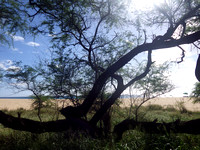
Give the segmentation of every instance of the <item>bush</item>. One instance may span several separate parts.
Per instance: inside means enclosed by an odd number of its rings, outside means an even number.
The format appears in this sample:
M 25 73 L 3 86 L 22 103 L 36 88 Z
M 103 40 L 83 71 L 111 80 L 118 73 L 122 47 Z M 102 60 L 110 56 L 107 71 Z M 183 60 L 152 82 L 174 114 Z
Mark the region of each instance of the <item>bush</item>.
M 170 105 L 168 105 L 165 109 L 165 111 L 174 112 L 178 111 L 177 110 L 174 106 Z
M 148 110 L 162 110 L 164 108 L 162 106 L 155 104 L 151 104 L 146 107 Z
M 181 102 L 177 102 L 177 104 L 176 104 L 178 109 L 180 112 L 181 113 L 189 113 L 189 112 L 185 106 L 184 103 L 184 101 L 179 101 Z
M 37 96 L 32 96 L 32 100 L 33 100 L 32 106 L 34 109 L 38 109 L 40 107 L 41 108 L 52 107 L 54 103 L 50 100 L 52 100 L 52 98 L 48 96 L 41 96 L 35 97 Z

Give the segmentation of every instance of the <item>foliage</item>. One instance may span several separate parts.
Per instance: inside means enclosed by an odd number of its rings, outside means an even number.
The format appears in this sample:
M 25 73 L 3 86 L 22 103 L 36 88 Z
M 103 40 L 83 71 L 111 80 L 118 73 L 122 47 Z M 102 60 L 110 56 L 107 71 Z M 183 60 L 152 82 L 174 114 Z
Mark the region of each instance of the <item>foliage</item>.
M 11 38 L 11 40 L 16 33 L 20 33 L 24 35 L 28 30 L 28 21 L 30 21 L 26 18 L 28 18 L 26 7 L 25 5 L 22 1 L 8 0 L 10 1 L 5 0 L 1 0 L 0 5 L 1 12 L 0 19 L 0 43 L 3 44 L 7 43 L 6 44 L 10 45 L 10 41 L 9 38 Z
M 145 94 L 144 96 L 148 97 L 146 98 L 156 97 L 169 92 L 175 88 L 168 78 L 169 77 L 168 73 L 170 64 L 166 63 L 163 64 L 159 65 L 153 64 L 150 69 L 151 69 L 149 73 L 142 79 L 137 81 L 134 86 L 135 90 L 136 89 L 143 94 Z
M 127 9 L 126 0 L 122 1 L 118 0 L 81 0 L 79 1 L 75 0 L 63 1 L 65 0 L 51 1 L 47 0 L 41 1 L 30 0 L 26 9 L 30 19 L 36 20 L 36 23 L 31 23 L 31 31 L 36 34 L 41 33 L 45 35 L 51 36 L 52 42 L 51 48 L 52 54 L 51 58 L 38 63 L 36 66 L 23 66 L 19 64 L 17 68 L 8 70 L 7 77 L 16 87 L 32 91 L 35 96 L 40 100 L 40 96 L 49 95 L 58 97 L 69 96 L 74 104 L 61 110 L 62 114 L 67 118 L 73 118 L 67 125 L 74 127 L 73 121 L 77 119 L 82 123 L 86 124 L 95 128 L 101 119 L 115 103 L 120 96 L 128 87 L 133 86 L 139 89 L 145 98 L 150 99 L 150 93 L 154 97 L 168 91 L 169 82 L 165 82 L 166 78 L 163 72 L 155 68 L 151 69 L 151 67 L 156 67 L 151 57 L 154 50 L 175 47 L 179 47 L 182 51 L 182 56 L 179 62 L 182 62 L 185 55 L 185 51 L 180 45 L 194 43 L 198 48 L 199 32 L 199 12 L 200 6 L 199 1 L 195 0 L 188 1 L 178 0 L 173 0 L 165 1 L 160 6 L 156 6 L 153 10 L 142 12 L 133 11 L 133 14 Z M 95 104 L 100 95 L 106 93 L 111 93 L 96 111 L 89 121 L 85 119 L 91 109 Z M 147 60 L 142 68 L 138 68 L 132 64 L 145 57 Z M 127 81 L 125 74 L 129 73 L 127 68 L 133 68 L 132 76 Z M 40 112 L 42 107 L 38 107 L 38 115 L 41 122 Z M 162 29 L 158 34 L 156 30 L 158 26 Z M 19 122 L 17 127 L 25 127 Z M 80 96 L 85 97 L 79 101 Z M 2 111 L 2 116 L 6 116 Z M 140 54 L 144 54 L 142 58 Z
M 183 101 L 179 101 L 181 102 L 177 102 L 177 105 L 176 103 L 178 110 L 182 113 L 188 113 L 189 112 L 185 106 L 184 103 L 186 102 Z
M 91 149 L 106 149 L 104 150 L 113 149 L 131 149 L 135 150 L 140 149 L 163 149 L 167 148 L 176 149 L 199 149 L 200 147 L 199 142 L 200 144 L 199 138 L 200 139 L 199 135 L 178 134 L 178 135 L 174 134 L 166 135 L 152 134 L 148 134 L 140 132 L 136 130 L 132 131 L 128 131 L 123 134 L 123 138 L 121 141 L 114 143 L 113 139 L 101 139 L 88 137 L 81 133 L 77 134 L 72 133 L 67 138 L 66 133 L 52 133 L 34 134 L 27 132 L 18 131 L 6 128 L 3 128 L 3 126 L 0 126 L 0 145 L 1 149 L 53 149 L 78 149 L 82 150 Z M 164 121 L 168 121 L 173 119 L 174 114 L 179 114 L 179 111 L 167 112 L 169 111 L 164 112 L 163 110 L 154 110 L 150 111 L 151 115 L 145 117 L 158 117 L 152 114 L 161 114 L 157 120 Z M 23 117 L 28 118 L 34 118 L 33 114 L 37 115 L 36 114 L 35 110 L 30 110 L 23 113 Z M 44 111 L 44 118 L 48 118 L 48 116 L 50 121 L 51 119 L 52 112 Z M 115 114 L 113 122 L 117 120 L 115 119 L 123 120 L 122 116 Z M 191 117 L 191 115 L 185 114 L 180 114 L 184 118 L 188 121 Z M 199 114 L 192 113 L 192 117 L 198 118 Z M 121 107 L 118 111 L 119 114 L 124 111 Z M 17 114 L 17 111 L 12 111 L 11 114 Z M 148 120 L 155 120 L 152 118 L 145 118 Z M 147 110 L 148 108 L 143 107 Z M 165 120 L 169 118 L 170 120 Z
M 32 100 L 33 100 L 32 106 L 34 109 L 38 109 L 39 107 L 43 108 L 48 107 L 52 107 L 53 103 L 54 102 L 50 101 L 54 99 L 48 96 L 43 96 L 39 95 L 38 98 L 36 96 L 32 96 Z
M 129 91 L 131 104 L 132 105 L 134 105 L 133 110 L 131 105 L 130 109 L 129 116 L 133 115 L 132 114 L 132 112 L 134 112 L 134 116 L 136 120 L 137 121 L 140 115 L 144 117 L 145 114 L 139 114 L 139 110 L 142 105 L 152 99 L 160 96 L 169 92 L 174 89 L 174 85 L 172 84 L 168 78 L 168 72 L 170 65 L 170 64 L 166 62 L 166 63 L 159 65 L 153 64 L 150 69 L 151 69 L 147 75 L 142 79 L 135 82 L 135 84 L 129 87 Z M 133 78 L 131 73 L 126 76 L 129 78 Z M 138 69 L 139 70 L 144 70 L 143 66 Z M 133 92 L 136 95 L 132 95 Z M 128 71 L 131 72 L 132 70 Z
M 199 103 L 200 101 L 200 83 L 198 83 L 200 82 L 196 83 L 194 88 L 190 96 L 193 100 L 194 103 Z

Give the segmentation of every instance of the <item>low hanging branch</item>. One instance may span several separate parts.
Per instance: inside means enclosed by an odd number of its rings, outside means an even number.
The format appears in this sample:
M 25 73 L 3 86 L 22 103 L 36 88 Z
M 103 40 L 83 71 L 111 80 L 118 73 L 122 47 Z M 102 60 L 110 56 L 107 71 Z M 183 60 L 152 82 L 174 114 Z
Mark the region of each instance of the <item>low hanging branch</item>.
M 152 61 L 151 57 L 152 53 L 152 50 L 149 50 L 148 53 L 147 64 L 145 69 L 144 72 L 134 78 L 125 85 L 123 84 L 123 80 L 121 77 L 120 80 L 116 80 L 118 81 L 118 85 L 116 90 L 112 95 L 103 105 L 96 113 L 92 118 L 90 121 L 93 125 L 96 125 L 97 123 L 110 107 L 114 104 L 117 99 L 126 88 L 135 82 L 141 79 L 147 75 L 150 70 L 151 64 L 152 66 Z
M 160 123 L 155 122 L 157 121 L 149 122 L 136 122 L 135 120 L 131 119 L 127 119 L 115 126 L 113 133 L 116 135 L 116 139 L 119 140 L 121 139 L 124 132 L 128 130 L 133 130 L 137 128 L 138 129 L 143 132 L 155 134 L 159 134 L 174 133 L 179 133 L 196 134 L 200 134 L 200 119 L 193 120 L 182 122 L 179 120 L 177 120 L 173 122 L 165 123 L 166 122 Z
M 94 136 L 98 133 L 98 128 L 94 128 L 94 126 L 90 125 L 90 123 L 85 121 L 81 119 L 70 118 L 63 120 L 53 121 L 43 122 L 35 121 L 27 119 L 14 117 L 10 115 L 5 114 L 4 112 L 0 111 L 0 123 L 6 127 L 22 131 L 27 131 L 33 133 L 57 132 L 67 131 L 68 129 L 78 131 L 80 130 L 83 131 L 88 132 L 89 135 Z M 164 123 L 157 123 L 156 121 L 150 122 L 136 122 L 135 120 L 131 119 L 127 119 L 115 126 L 114 129 L 113 133 L 117 138 L 115 139 L 119 140 L 121 139 L 124 132 L 128 130 L 133 130 L 137 128 L 138 129 L 143 132 L 155 134 L 164 134 L 172 132 L 173 133 L 179 133 L 196 134 L 200 134 L 200 119 L 192 120 L 184 122 L 182 122 L 178 120 L 174 122 Z
M 95 134 L 95 131 L 93 127 L 86 121 L 81 119 L 72 118 L 68 118 L 63 120 L 52 121 L 44 122 L 36 121 L 28 119 L 22 118 L 13 117 L 13 116 L 5 114 L 4 112 L 0 111 L 0 123 L 6 127 L 11 128 L 17 130 L 23 131 L 27 131 L 32 133 L 36 133 L 55 132 L 60 132 L 70 130 L 68 129 L 75 130 L 82 130 L 87 132 L 91 135 Z

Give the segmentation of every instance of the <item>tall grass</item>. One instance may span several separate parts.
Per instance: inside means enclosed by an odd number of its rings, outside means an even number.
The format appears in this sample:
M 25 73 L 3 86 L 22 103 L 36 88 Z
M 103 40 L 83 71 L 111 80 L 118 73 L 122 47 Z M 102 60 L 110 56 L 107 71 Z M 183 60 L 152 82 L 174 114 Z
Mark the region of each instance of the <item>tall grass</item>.
M 70 134 L 70 136 L 65 136 L 68 135 L 64 132 L 60 133 L 52 133 L 34 134 L 27 132 L 18 131 L 6 128 L 0 125 L 0 150 L 23 150 L 27 149 L 32 150 L 59 150 L 63 149 L 84 150 L 121 150 L 135 150 L 168 149 L 185 150 L 200 149 L 200 135 L 176 134 L 164 135 L 152 134 L 148 134 L 136 130 L 132 130 L 128 131 L 123 134 L 123 139 L 118 142 L 114 142 L 114 138 L 111 136 L 106 139 L 96 139 L 88 137 L 81 133 L 75 134 Z M 187 114 L 171 108 L 170 109 L 166 108 L 165 109 L 159 106 L 150 106 L 146 107 L 142 107 L 140 111 L 147 112 L 143 119 L 145 120 L 152 121 L 157 118 L 159 122 L 168 122 L 176 120 L 176 119 L 187 120 L 199 118 L 200 113 L 198 112 Z M 31 119 L 38 120 L 37 115 L 37 111 L 31 110 L 26 111 L 21 109 L 14 111 L 4 110 L 8 113 L 17 116 L 17 113 L 20 111 L 22 117 Z M 127 117 L 128 108 L 118 108 L 118 110 L 113 112 L 114 117 L 112 118 L 112 122 L 114 125 L 118 123 Z M 55 118 L 50 114 L 54 114 L 54 110 L 49 108 L 50 109 L 42 109 L 41 112 L 42 119 L 47 121 L 52 120 Z M 60 118 L 64 117 L 60 115 Z

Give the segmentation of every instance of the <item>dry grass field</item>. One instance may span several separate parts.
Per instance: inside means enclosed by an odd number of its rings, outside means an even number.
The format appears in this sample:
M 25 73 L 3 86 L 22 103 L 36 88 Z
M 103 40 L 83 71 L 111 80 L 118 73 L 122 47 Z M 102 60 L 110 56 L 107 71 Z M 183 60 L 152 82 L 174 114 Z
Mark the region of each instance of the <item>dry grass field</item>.
M 11 110 L 15 110 L 21 108 L 28 110 L 33 108 L 32 107 L 33 100 L 29 99 L 0 99 L 0 110 L 4 109 Z M 60 107 L 64 107 L 71 104 L 70 103 L 70 102 L 66 100 L 57 100 L 58 106 Z
M 144 106 L 146 106 L 150 104 L 153 104 L 160 105 L 165 108 L 168 107 L 172 106 L 173 107 L 179 109 L 177 108 L 181 105 L 184 105 L 187 110 L 194 111 L 200 111 L 200 103 L 198 104 L 194 104 L 192 100 L 190 98 L 186 97 L 162 97 L 158 98 L 152 99 L 145 103 Z M 129 107 L 131 103 L 131 100 L 129 99 L 122 99 L 122 106 L 127 107 Z
M 151 104 L 155 104 L 160 105 L 164 107 L 172 106 L 176 108 L 178 108 L 178 104 L 179 106 L 181 102 L 188 110 L 193 111 L 200 111 L 200 104 L 193 104 L 191 99 L 186 97 L 172 97 L 168 98 L 166 97 L 164 98 L 157 98 L 150 100 L 143 105 L 145 106 Z M 27 109 L 31 109 L 31 105 L 33 101 L 30 99 L 0 99 L 0 110 L 4 109 L 11 110 L 15 110 L 20 108 Z M 130 99 L 121 99 L 122 103 L 121 104 L 122 107 L 129 107 L 131 103 Z M 60 107 L 70 105 L 69 101 L 65 100 L 58 100 L 58 104 Z

